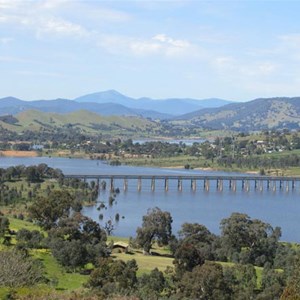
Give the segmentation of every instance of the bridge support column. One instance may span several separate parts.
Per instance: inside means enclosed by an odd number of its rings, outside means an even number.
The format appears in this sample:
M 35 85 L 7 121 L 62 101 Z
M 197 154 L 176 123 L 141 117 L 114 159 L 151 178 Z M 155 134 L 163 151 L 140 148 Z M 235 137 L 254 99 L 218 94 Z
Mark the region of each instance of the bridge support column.
M 255 182 L 254 187 L 256 191 L 257 189 L 257 180 L 255 180 Z
M 191 187 L 192 191 L 196 191 L 196 181 L 197 180 L 193 179 L 191 181 Z
M 279 187 L 281 191 L 282 188 L 282 180 L 280 180 L 280 182 Z
M 155 190 L 155 177 L 152 177 L 151 182 L 151 191 L 154 192 Z
M 249 192 L 250 188 L 250 185 L 249 180 L 246 180 L 245 184 L 245 188 L 246 192 Z
M 263 181 L 261 179 L 259 184 L 260 186 L 260 190 L 262 193 L 263 189 Z
M 220 191 L 223 191 L 223 180 L 220 180 Z
M 289 192 L 289 181 L 286 181 L 286 192 Z
M 113 192 L 114 190 L 114 179 L 115 178 L 111 177 L 110 182 L 110 192 Z
M 128 182 L 127 178 L 124 178 L 124 182 L 123 187 L 125 193 L 128 189 Z
M 140 193 L 142 185 L 142 180 L 140 176 L 138 179 L 138 181 L 137 188 Z
M 166 178 L 165 181 L 165 191 L 168 191 L 169 187 L 168 178 Z
M 277 191 L 276 190 L 276 181 L 273 181 L 273 192 Z
M 180 179 L 182 178 L 178 179 L 178 191 L 180 191 L 181 193 L 182 189 L 182 179 Z
M 267 188 L 269 191 L 270 187 L 270 180 L 267 180 Z
M 208 179 L 205 179 L 204 181 L 205 191 L 209 191 L 210 185 L 210 183 Z
M 229 190 L 233 189 L 232 188 L 232 180 L 230 178 L 229 183 Z
M 296 189 L 295 188 L 295 181 L 293 179 L 292 184 L 292 190 Z
M 232 190 L 235 192 L 236 192 L 236 180 L 233 180 Z
M 244 190 L 245 186 L 245 180 L 243 178 L 242 183 L 242 190 Z

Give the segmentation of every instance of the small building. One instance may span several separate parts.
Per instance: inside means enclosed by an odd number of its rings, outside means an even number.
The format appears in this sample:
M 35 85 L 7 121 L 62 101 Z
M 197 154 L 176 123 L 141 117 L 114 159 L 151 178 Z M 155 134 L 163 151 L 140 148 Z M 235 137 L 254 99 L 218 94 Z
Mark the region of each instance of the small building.
M 112 252 L 118 253 L 122 252 L 124 253 L 128 253 L 129 246 L 128 244 L 124 242 L 118 241 L 119 242 L 114 242 L 112 249 Z

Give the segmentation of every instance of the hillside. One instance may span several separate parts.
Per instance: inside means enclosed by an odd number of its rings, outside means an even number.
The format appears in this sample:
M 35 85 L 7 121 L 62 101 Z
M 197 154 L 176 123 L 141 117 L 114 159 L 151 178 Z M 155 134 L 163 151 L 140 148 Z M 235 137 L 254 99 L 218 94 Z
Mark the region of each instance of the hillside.
M 103 116 L 84 110 L 82 110 L 66 114 L 46 113 L 34 110 L 28 110 L 20 113 L 11 118 L 0 118 L 0 126 L 14 132 L 24 132 L 25 130 L 38 131 L 52 131 L 60 128 L 67 127 L 77 128 L 84 132 L 91 134 L 102 133 L 108 133 L 112 135 L 133 135 L 137 131 L 140 135 L 153 133 L 160 128 L 159 124 L 150 120 L 132 116 Z M 13 122 L 9 121 L 12 119 Z
M 213 129 L 224 129 L 240 131 L 252 131 L 268 129 L 285 128 L 293 129 L 300 128 L 300 97 L 290 98 L 281 98 L 256 99 L 252 101 L 241 103 L 234 103 L 218 108 L 203 109 L 178 117 L 173 120 L 174 123 L 179 123 L 194 126 Z
M 154 119 L 168 119 L 174 116 L 198 110 L 204 107 L 218 107 L 229 103 L 229 101 L 214 98 L 202 100 L 188 99 L 181 99 L 177 98 L 171 99 L 164 99 L 156 100 L 148 98 L 144 98 L 136 99 L 128 97 L 114 90 L 99 92 L 79 97 L 73 100 L 66 99 L 42 100 L 26 101 L 12 97 L 8 97 L 0 99 L 0 115 L 15 115 L 23 111 L 32 110 L 38 110 L 44 112 L 48 112 L 64 114 L 80 110 L 86 110 L 105 116 L 136 116 Z
M 65 99 L 47 100 L 25 101 L 16 98 L 10 97 L 0 99 L 0 115 L 7 115 L 9 114 L 14 115 L 19 113 L 23 111 L 32 110 L 38 110 L 43 112 L 62 113 L 67 113 L 74 112 L 80 110 L 86 110 L 105 116 L 117 115 L 118 116 L 138 116 L 149 117 L 155 119 L 165 119 L 170 117 L 170 115 L 158 112 L 153 110 L 141 109 L 130 108 L 118 103 L 110 103 L 108 98 L 105 103 L 99 103 L 87 102 L 81 103 L 71 100 Z

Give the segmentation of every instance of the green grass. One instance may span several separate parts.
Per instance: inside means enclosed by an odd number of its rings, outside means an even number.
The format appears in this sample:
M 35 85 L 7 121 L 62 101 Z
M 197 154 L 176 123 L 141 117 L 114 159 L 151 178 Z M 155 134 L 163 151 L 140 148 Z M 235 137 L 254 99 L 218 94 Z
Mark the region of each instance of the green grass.
M 38 226 L 30 222 L 23 220 L 15 219 L 17 218 L 8 217 L 10 224 L 10 229 L 16 231 L 17 231 L 23 228 L 30 230 L 30 231 L 35 230 L 42 231 L 42 229 Z
M 154 268 L 158 268 L 160 271 L 164 271 L 168 267 L 174 267 L 173 262 L 174 259 L 172 258 L 161 256 L 148 255 L 144 255 L 140 252 L 134 251 L 133 254 L 119 253 L 113 253 L 113 255 L 112 255 L 115 259 L 119 259 L 125 261 L 125 262 L 129 260 L 135 259 L 137 263 L 138 267 L 138 272 L 137 274 L 138 276 L 145 273 L 150 273 Z
M 49 250 L 42 249 L 40 250 L 35 250 L 31 252 L 33 257 L 40 260 L 44 264 L 45 268 L 45 275 L 53 284 L 57 282 L 56 289 L 61 290 L 67 290 L 72 291 L 81 287 L 88 279 L 88 275 L 82 275 L 78 273 L 67 273 L 57 262 Z

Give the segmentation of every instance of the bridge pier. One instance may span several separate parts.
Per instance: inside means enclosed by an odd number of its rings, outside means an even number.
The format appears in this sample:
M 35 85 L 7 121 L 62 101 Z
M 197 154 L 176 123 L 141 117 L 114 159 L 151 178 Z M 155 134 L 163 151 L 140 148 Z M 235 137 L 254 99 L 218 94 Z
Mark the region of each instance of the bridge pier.
M 126 178 L 124 178 L 124 182 L 123 187 L 124 192 L 126 192 L 128 189 L 128 179 Z
M 219 191 L 223 191 L 223 180 L 221 179 L 217 179 L 217 190 Z
M 236 191 L 236 180 L 233 180 L 233 184 L 232 189 L 235 193 Z
M 138 179 L 137 189 L 140 193 L 142 186 L 142 180 L 140 176 Z
M 250 188 L 249 180 L 246 180 L 245 183 L 245 188 L 246 192 L 249 192 Z
M 110 192 L 113 192 L 114 190 L 114 179 L 115 178 L 111 177 L 110 182 Z
M 180 191 L 181 193 L 182 189 L 182 180 L 180 177 L 178 180 L 178 191 Z
M 280 180 L 280 182 L 279 187 L 281 191 L 282 188 L 282 180 Z
M 165 182 L 165 191 L 168 191 L 169 187 L 168 177 L 167 179 L 166 177 Z
M 289 183 L 290 182 L 286 181 L 286 192 L 289 192 Z
M 154 192 L 155 190 L 155 177 L 152 177 L 151 180 L 151 191 Z
M 210 183 L 208 179 L 205 179 L 204 181 L 204 185 L 205 191 L 209 191 L 210 185 Z
M 196 180 L 192 179 L 191 182 L 191 187 L 192 191 L 196 191 Z
M 276 190 L 276 181 L 273 181 L 273 192 L 277 191 Z
M 262 192 L 264 188 L 264 182 L 261 180 L 260 179 L 259 186 L 259 191 Z

